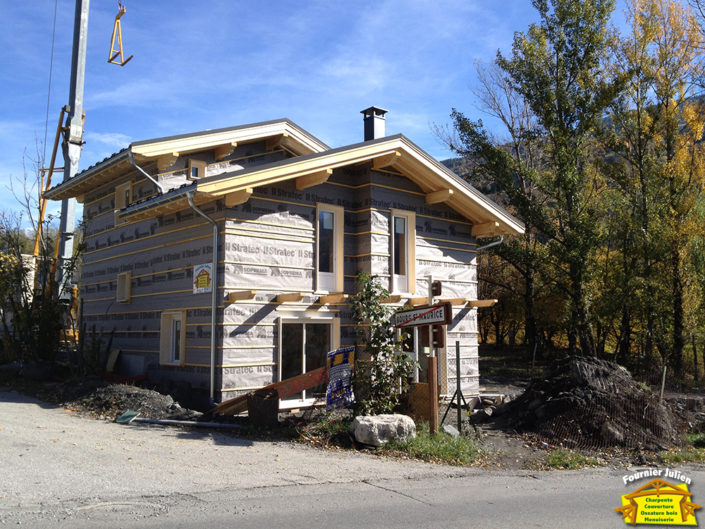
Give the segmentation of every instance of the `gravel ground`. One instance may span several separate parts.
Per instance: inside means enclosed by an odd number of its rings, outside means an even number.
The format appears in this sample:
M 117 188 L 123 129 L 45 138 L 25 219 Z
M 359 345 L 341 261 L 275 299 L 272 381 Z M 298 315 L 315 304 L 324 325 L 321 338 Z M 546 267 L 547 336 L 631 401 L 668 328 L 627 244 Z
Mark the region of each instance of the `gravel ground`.
M 13 392 L 0 389 L 0 523 L 18 523 L 27 518 L 64 516 L 88 503 L 115 502 L 124 497 L 153 497 L 156 507 L 142 507 L 148 510 L 159 509 L 164 499 L 194 491 L 255 489 L 274 486 L 356 482 L 383 476 L 387 479 L 415 479 L 429 476 L 446 477 L 477 474 L 482 470 L 387 459 L 357 451 L 320 450 L 289 442 L 269 442 L 244 439 L 223 431 L 187 429 L 146 425 L 120 425 L 111 421 L 91 419 Z

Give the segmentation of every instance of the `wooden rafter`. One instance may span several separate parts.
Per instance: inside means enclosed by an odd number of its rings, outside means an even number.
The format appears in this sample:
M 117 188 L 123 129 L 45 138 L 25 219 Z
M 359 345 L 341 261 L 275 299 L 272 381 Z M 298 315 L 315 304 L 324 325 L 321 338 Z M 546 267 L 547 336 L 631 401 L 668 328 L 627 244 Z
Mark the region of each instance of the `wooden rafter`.
M 324 183 L 328 180 L 332 173 L 332 169 L 325 169 L 325 170 L 312 173 L 302 176 L 296 179 L 296 190 L 303 190 L 310 187 Z
M 430 205 L 439 203 L 446 202 L 452 197 L 454 193 L 452 189 L 442 189 L 437 191 L 431 192 L 426 194 L 425 200 L 426 204 Z
M 242 190 L 231 193 L 225 196 L 225 203 L 226 207 L 233 207 L 247 202 L 251 196 L 253 192 L 253 188 L 247 188 Z

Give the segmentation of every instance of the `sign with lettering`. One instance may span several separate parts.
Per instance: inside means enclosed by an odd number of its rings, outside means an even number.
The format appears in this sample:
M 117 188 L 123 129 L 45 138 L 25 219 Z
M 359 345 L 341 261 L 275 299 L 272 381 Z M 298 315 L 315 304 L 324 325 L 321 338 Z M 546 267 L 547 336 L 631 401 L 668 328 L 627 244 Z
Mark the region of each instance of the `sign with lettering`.
M 351 383 L 352 370 L 355 346 L 351 346 L 332 351 L 327 354 L 327 366 L 329 374 L 329 381 L 326 396 L 326 407 L 327 411 L 337 408 L 347 407 L 354 402 L 354 396 Z
M 413 308 L 415 309 L 397 311 L 392 317 L 392 324 L 398 327 L 410 327 L 435 324 L 438 325 L 447 325 L 451 323 L 452 319 L 452 306 L 450 302 L 446 302 L 431 306 L 429 305 Z
M 193 272 L 193 293 L 195 294 L 208 293 L 212 291 L 212 263 L 196 265 L 195 264 Z

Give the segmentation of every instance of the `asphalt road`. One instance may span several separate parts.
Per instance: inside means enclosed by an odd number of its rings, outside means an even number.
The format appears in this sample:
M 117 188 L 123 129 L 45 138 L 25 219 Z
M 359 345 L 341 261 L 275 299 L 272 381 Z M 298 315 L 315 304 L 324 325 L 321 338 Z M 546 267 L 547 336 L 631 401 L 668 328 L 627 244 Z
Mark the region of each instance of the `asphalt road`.
M 442 466 L 409 461 L 388 460 L 360 452 L 318 450 L 290 443 L 252 442 L 226 433 L 151 426 L 122 425 L 79 417 L 12 392 L 0 391 L 0 524 L 41 528 L 48 527 L 147 527 L 328 528 L 506 528 L 525 527 L 590 529 L 626 527 L 614 509 L 620 505 L 620 495 L 633 491 L 640 484 L 625 486 L 621 478 L 627 470 L 597 469 L 569 472 L 515 472 Z M 693 480 L 694 503 L 705 503 L 705 470 L 678 467 Z

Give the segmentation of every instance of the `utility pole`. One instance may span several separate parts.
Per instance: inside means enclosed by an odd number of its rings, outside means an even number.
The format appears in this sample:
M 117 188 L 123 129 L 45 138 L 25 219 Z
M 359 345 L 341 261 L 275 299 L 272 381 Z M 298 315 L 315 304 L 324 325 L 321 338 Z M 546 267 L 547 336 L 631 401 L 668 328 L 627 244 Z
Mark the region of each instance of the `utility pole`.
M 67 116 L 62 145 L 64 160 L 64 183 L 77 175 L 83 142 L 82 138 L 83 130 L 83 100 L 85 73 L 89 8 L 90 0 L 76 0 L 70 85 L 69 102 L 66 108 Z M 70 296 L 70 290 L 65 288 L 66 276 L 66 263 L 72 259 L 76 201 L 72 198 L 62 200 L 59 233 L 57 280 L 61 296 Z

